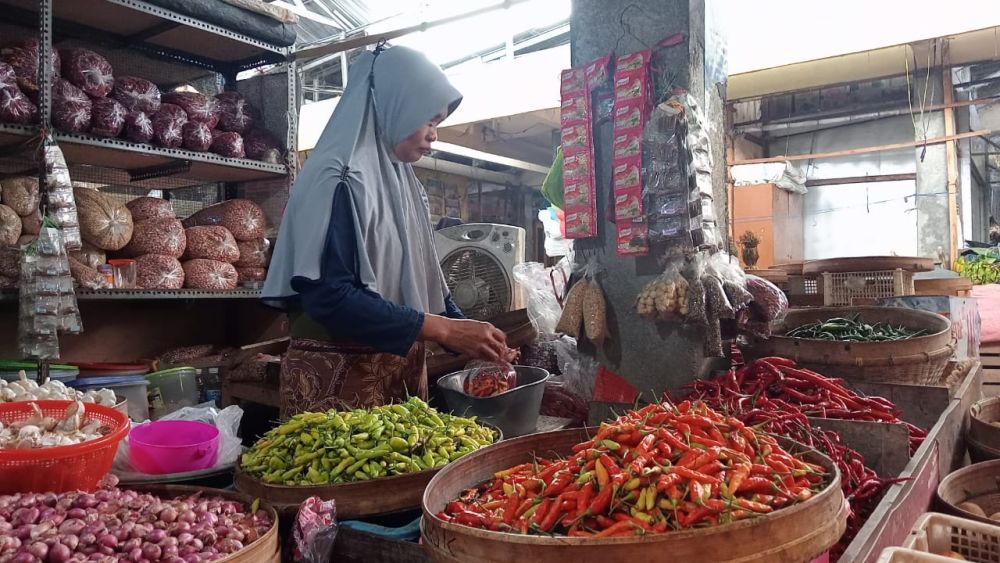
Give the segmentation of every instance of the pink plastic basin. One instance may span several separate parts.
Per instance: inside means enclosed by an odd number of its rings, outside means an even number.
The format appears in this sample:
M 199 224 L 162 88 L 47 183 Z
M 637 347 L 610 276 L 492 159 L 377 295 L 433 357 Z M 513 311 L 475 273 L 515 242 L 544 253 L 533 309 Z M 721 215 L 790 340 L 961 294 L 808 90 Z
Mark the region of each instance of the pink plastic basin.
M 207 469 L 215 465 L 218 455 L 220 437 L 219 430 L 213 425 L 201 422 L 177 420 L 157 421 L 137 426 L 130 431 L 129 438 L 130 459 L 133 466 L 141 472 L 149 474 L 170 474 Z

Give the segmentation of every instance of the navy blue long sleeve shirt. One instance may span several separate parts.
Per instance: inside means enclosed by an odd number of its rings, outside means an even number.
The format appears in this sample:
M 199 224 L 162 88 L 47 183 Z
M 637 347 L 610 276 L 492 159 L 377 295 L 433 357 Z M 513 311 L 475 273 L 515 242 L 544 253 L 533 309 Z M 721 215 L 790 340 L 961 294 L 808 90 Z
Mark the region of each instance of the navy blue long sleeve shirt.
M 301 307 L 310 318 L 324 327 L 333 337 L 359 343 L 379 351 L 406 356 L 419 336 L 424 320 L 424 314 L 413 309 L 390 302 L 361 284 L 357 264 L 357 245 L 351 213 L 350 195 L 346 186 L 338 185 L 334 194 L 333 205 L 322 262 L 322 278 L 317 281 L 298 279 L 292 280 L 292 287 L 299 293 Z M 447 310 L 440 314 L 452 318 L 465 318 L 449 294 L 445 300 Z

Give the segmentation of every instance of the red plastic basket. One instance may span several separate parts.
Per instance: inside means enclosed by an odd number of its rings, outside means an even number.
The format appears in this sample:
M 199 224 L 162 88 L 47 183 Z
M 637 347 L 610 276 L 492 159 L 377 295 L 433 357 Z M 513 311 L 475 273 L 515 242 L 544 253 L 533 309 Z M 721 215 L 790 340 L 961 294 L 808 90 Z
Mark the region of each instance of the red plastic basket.
M 0 449 L 0 494 L 24 492 L 62 492 L 74 490 L 93 490 L 99 482 L 111 469 L 120 441 L 128 434 L 130 427 L 128 416 L 115 409 L 91 403 L 86 403 L 84 421 L 97 420 L 113 429 L 110 433 L 97 439 L 74 445 L 32 449 Z M 29 418 L 34 414 L 30 405 L 36 402 L 45 416 L 61 418 L 71 401 L 48 400 L 16 402 L 0 404 L 0 422 L 5 424 Z

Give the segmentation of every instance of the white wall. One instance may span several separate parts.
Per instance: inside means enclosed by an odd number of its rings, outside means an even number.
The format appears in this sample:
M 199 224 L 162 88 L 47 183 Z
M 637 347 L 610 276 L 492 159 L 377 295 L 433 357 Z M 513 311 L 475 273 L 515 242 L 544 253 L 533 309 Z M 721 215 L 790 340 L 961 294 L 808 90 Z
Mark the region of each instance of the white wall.
M 917 254 L 917 220 L 914 201 L 915 181 L 897 181 L 811 187 L 804 200 L 804 258 L 808 260 L 837 257 L 887 254 L 912 255 Z M 908 116 L 903 116 L 770 140 L 770 155 L 804 154 L 913 141 L 913 125 Z M 897 150 L 812 161 L 797 162 L 810 179 L 820 179 L 915 172 L 914 149 Z

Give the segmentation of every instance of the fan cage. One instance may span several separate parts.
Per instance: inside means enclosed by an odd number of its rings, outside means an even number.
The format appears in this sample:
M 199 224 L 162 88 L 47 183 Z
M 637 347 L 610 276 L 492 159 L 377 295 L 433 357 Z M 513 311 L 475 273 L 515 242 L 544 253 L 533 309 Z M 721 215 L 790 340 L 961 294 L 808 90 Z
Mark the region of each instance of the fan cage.
M 478 320 L 488 320 L 510 310 L 513 302 L 513 284 L 508 273 L 500 261 L 490 252 L 483 249 L 470 246 L 463 246 L 449 252 L 440 262 L 449 290 L 455 296 L 469 289 L 480 291 L 480 298 L 484 289 L 489 292 L 484 301 L 480 300 L 473 306 L 465 305 L 462 311 L 467 317 Z M 483 287 L 475 288 L 477 280 L 483 283 Z M 464 306 L 455 299 L 460 307 Z

